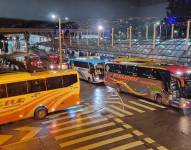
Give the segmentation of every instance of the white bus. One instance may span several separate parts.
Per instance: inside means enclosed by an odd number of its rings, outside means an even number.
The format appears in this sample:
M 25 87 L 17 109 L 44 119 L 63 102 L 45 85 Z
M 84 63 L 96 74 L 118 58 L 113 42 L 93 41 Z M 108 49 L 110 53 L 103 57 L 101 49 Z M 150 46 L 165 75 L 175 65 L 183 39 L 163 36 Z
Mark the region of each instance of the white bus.
M 73 69 L 77 70 L 79 74 L 80 78 L 81 79 L 85 80 L 91 83 L 103 83 L 104 81 L 104 66 L 107 61 L 109 61 L 109 59 L 97 57 L 80 57 L 78 58 L 70 59 L 70 63 Z

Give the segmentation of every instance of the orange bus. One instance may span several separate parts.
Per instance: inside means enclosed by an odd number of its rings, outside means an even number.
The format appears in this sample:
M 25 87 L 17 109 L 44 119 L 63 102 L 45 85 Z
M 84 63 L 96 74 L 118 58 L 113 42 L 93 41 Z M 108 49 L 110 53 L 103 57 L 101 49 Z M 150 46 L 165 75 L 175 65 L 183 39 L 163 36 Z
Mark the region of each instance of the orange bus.
M 158 60 L 140 58 L 142 59 L 118 59 L 113 62 L 106 63 L 105 68 L 105 84 L 112 87 L 116 88 L 120 93 L 120 91 L 129 93 L 138 96 L 153 100 L 160 104 L 163 104 L 182 109 L 191 109 L 191 68 L 175 64 L 168 64 L 161 62 Z
M 80 87 L 79 76 L 75 70 L 61 70 L 57 71 L 46 71 L 32 74 L 24 72 L 25 73 L 9 73 L 0 75 L 0 124 L 3 124 L 19 120 L 26 118 L 33 117 L 37 119 L 44 119 L 49 112 L 54 112 L 68 107 L 73 106 L 80 104 Z

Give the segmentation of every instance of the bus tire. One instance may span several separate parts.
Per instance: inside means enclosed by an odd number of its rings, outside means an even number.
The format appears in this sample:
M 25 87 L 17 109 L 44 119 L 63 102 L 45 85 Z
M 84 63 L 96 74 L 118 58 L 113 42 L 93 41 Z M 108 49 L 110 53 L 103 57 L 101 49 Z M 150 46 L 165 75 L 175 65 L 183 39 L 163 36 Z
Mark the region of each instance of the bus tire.
M 155 99 L 155 100 L 158 104 L 162 104 L 162 96 L 160 94 L 156 94 Z
M 40 120 L 45 119 L 48 113 L 48 112 L 47 108 L 43 107 L 39 107 L 35 110 L 34 114 L 34 118 L 38 120 Z

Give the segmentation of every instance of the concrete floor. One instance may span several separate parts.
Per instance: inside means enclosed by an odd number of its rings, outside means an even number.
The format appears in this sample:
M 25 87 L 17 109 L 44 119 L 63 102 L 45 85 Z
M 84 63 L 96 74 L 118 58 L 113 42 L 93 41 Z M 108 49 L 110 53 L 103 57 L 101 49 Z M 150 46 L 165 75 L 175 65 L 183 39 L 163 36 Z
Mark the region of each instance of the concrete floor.
M 99 150 L 105 150 L 109 149 L 118 150 L 128 149 L 135 150 L 191 150 L 191 144 L 190 140 L 191 136 L 191 116 L 185 116 L 180 112 L 171 108 L 166 108 L 166 106 L 158 105 L 149 101 L 128 95 L 129 94 L 120 94 L 120 97 L 110 88 L 103 85 L 97 85 L 91 84 L 81 81 L 81 100 L 82 102 L 80 106 L 68 109 L 61 112 L 49 115 L 45 120 L 40 121 L 29 119 L 1 126 L 0 129 L 0 145 L 2 150 L 62 150 L 60 149 L 71 150 L 75 149 L 80 150 L 94 149 Z

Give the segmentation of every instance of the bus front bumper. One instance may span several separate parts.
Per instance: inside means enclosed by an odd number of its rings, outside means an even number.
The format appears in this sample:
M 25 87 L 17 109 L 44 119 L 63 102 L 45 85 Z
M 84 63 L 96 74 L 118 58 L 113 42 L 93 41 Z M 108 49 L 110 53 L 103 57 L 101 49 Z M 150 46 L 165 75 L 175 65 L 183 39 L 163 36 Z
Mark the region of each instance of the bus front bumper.
M 191 100 L 190 99 L 180 98 L 182 99 L 178 99 L 171 102 L 171 106 L 177 108 L 184 110 L 185 109 L 191 109 Z

